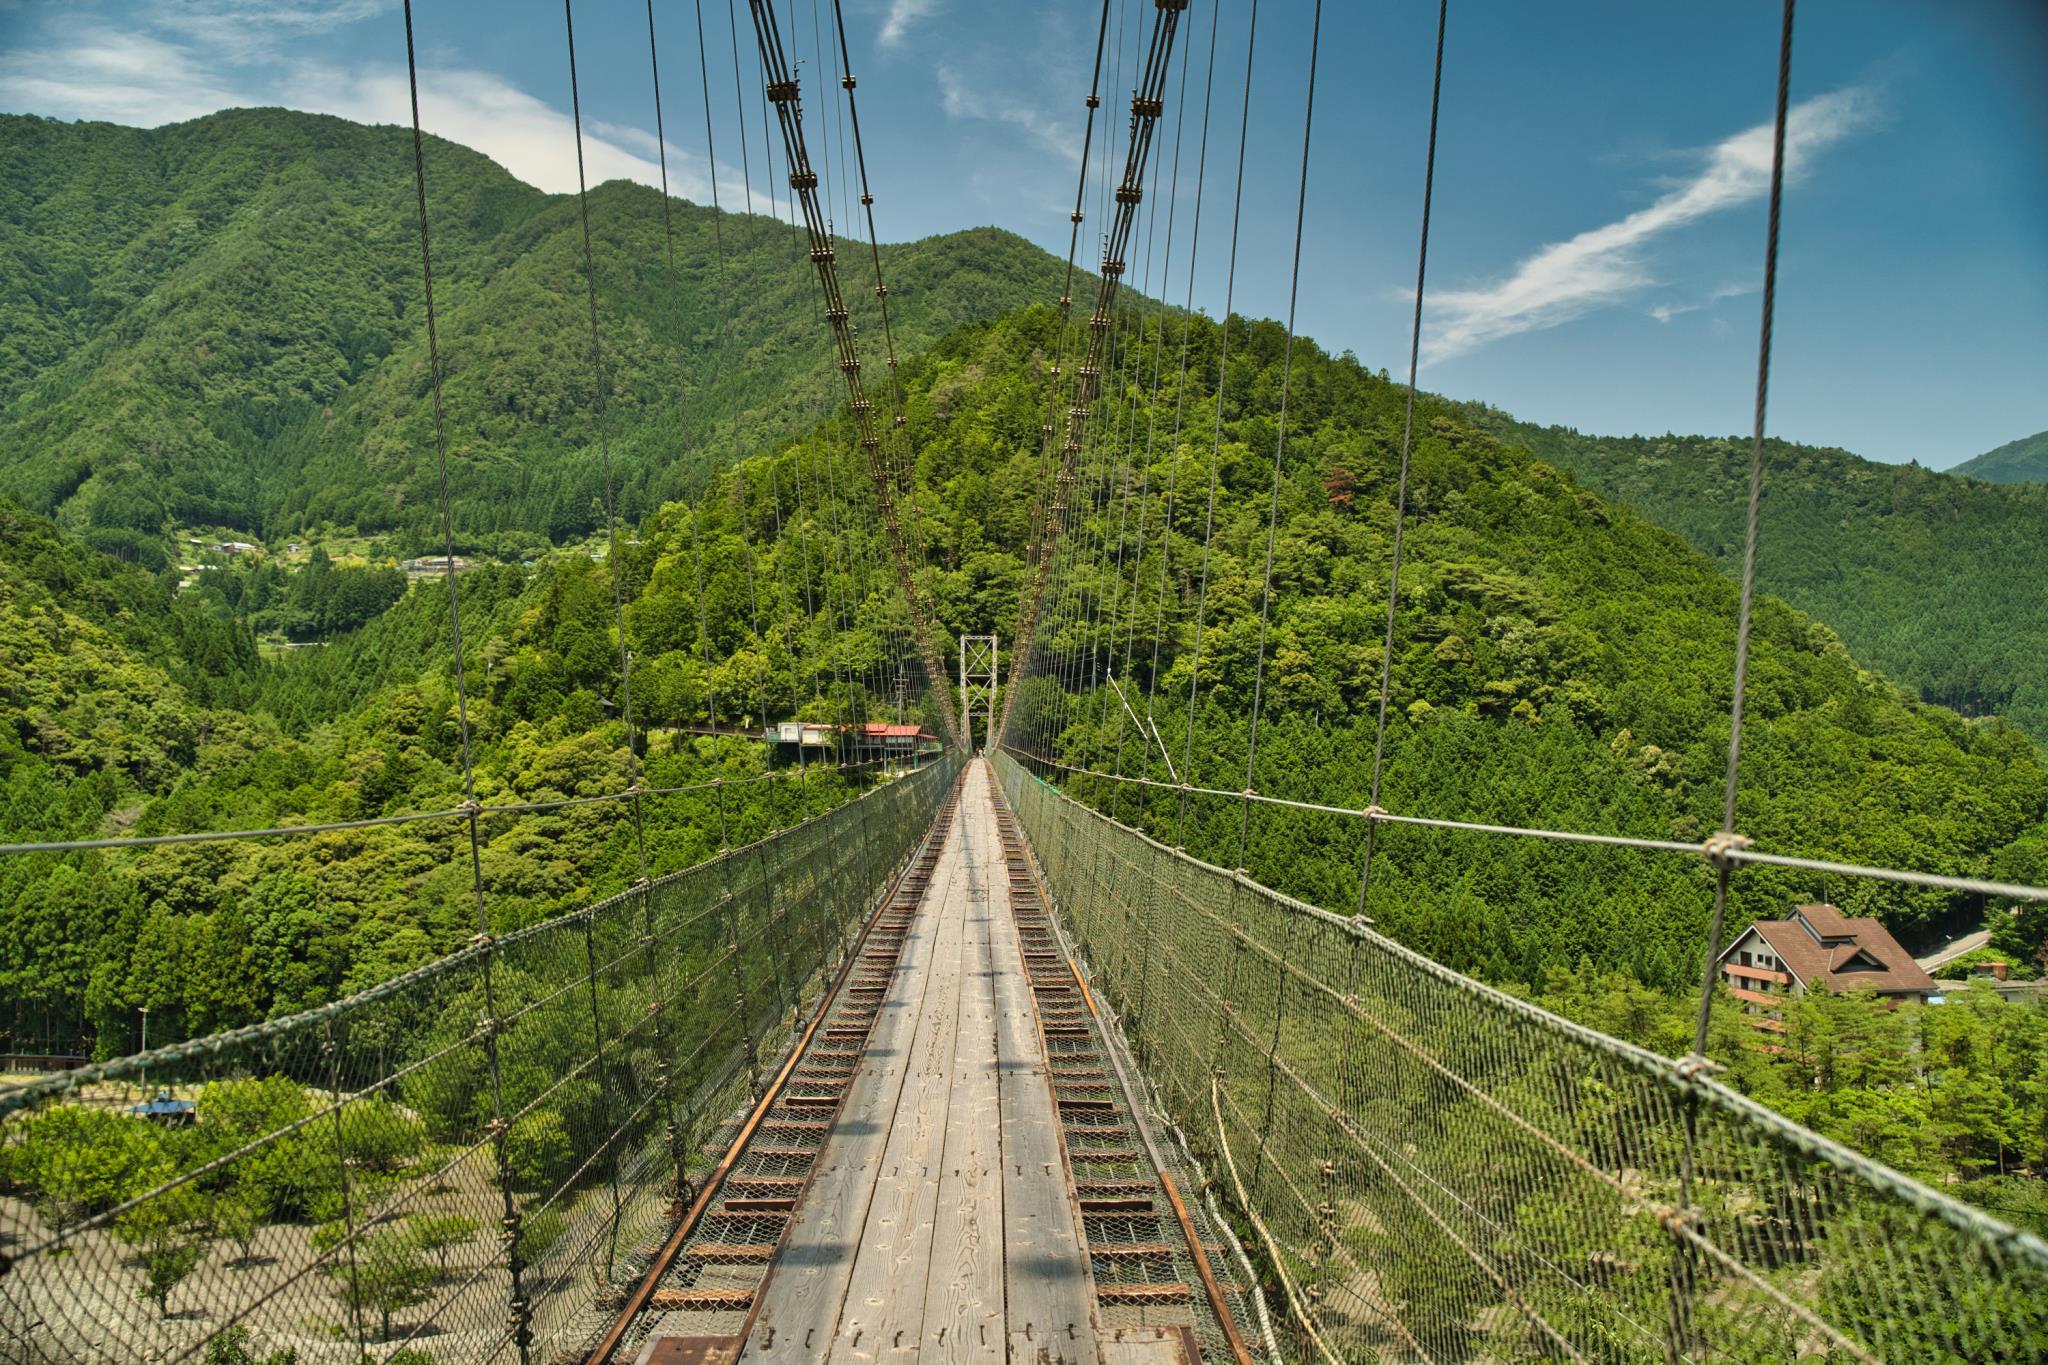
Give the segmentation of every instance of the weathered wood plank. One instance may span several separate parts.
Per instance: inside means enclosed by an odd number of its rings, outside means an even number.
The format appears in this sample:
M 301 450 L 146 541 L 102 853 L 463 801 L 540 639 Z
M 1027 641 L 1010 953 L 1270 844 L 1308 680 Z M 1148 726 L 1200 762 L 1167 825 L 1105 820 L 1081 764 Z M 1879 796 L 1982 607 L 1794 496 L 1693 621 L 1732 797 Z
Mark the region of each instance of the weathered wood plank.
M 1024 969 L 1021 946 L 1009 909 L 1007 873 L 992 877 L 990 899 L 994 946 L 1002 1149 L 1004 1254 L 1010 1358 L 1021 1362 L 1092 1365 L 1099 1359 L 1091 1272 L 1083 1250 L 1060 1149 L 1057 1117 Z M 981 772 L 967 779 L 988 800 Z
M 971 809 L 965 801 L 947 843 L 928 904 L 935 922 L 934 945 L 905 1081 L 894 1115 L 829 1360 L 864 1363 L 919 1351 L 923 1337 L 923 1311 L 932 1264 L 933 1229 L 953 1113 L 951 1107 L 965 944 L 966 852 Z
M 991 1362 L 1004 1360 L 1006 1350 L 1002 1224 L 1001 1113 L 994 977 L 1000 967 L 994 949 L 991 890 L 1002 857 L 985 788 L 971 785 L 963 801 L 966 940 L 959 1021 L 953 1059 L 954 1082 L 919 1354 L 928 1362 Z
M 898 965 L 869 1040 L 868 1050 L 794 1217 L 787 1242 L 774 1267 L 741 1360 L 812 1361 L 823 1358 L 837 1327 L 890 1125 L 908 1073 L 908 1046 L 931 975 L 927 970 L 935 924 L 929 896 L 911 924 Z

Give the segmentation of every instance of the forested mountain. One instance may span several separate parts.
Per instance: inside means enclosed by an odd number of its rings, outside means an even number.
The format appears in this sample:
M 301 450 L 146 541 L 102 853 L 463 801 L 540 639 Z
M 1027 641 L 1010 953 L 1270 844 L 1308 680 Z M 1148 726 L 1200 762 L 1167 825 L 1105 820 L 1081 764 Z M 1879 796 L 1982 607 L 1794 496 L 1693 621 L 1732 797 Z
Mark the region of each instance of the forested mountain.
M 153 546 L 172 524 L 232 527 L 260 539 L 322 524 L 422 541 L 436 505 L 410 131 L 277 110 L 236 110 L 154 130 L 0 116 L 0 273 L 21 284 L 0 297 L 0 489 L 106 549 L 154 564 Z M 612 447 L 622 512 L 635 520 L 691 488 L 712 465 L 812 424 L 829 411 L 836 374 L 801 233 L 773 220 L 674 204 L 677 289 L 669 286 L 659 194 L 619 181 L 591 194 Z M 456 518 L 469 544 L 498 534 L 521 550 L 585 533 L 603 521 L 582 251 L 575 199 L 535 191 L 471 150 L 429 138 L 430 211 Z M 915 350 L 960 323 L 1056 295 L 1060 264 L 1020 238 L 987 228 L 883 249 L 898 347 Z M 877 338 L 881 328 L 859 243 L 845 242 L 845 266 L 856 319 Z
M 1996 483 L 2048 483 L 2048 430 L 2001 445 L 1957 465 L 1946 472 Z
M 2001 715 L 2048 745 L 2048 673 L 2041 646 L 2048 632 L 2048 484 L 1994 484 L 1919 467 L 1871 462 L 1844 451 L 1769 440 L 1758 564 L 1759 587 L 1829 624 L 1859 658 L 1919 690 L 1924 697 L 1971 716 Z M 1460 409 L 1475 424 L 1579 476 L 1586 484 L 1675 531 L 1731 574 L 1740 571 L 1751 443 L 1747 437 L 1605 437 L 1518 422 L 1497 410 L 1472 403 Z
M 1733 585 L 1675 538 L 1430 400 L 1420 410 L 1388 766 L 1388 804 L 1424 814 L 1695 839 L 1716 828 L 1734 607 Z M 496 802 L 590 795 L 625 784 L 609 574 L 618 572 L 654 786 L 759 769 L 751 742 L 715 754 L 671 727 L 772 716 L 844 714 L 900 644 L 900 621 L 857 453 L 841 420 L 715 477 L 700 503 L 665 505 L 622 543 L 617 566 L 573 552 L 460 577 L 481 799 Z M 444 586 L 428 580 L 367 628 L 322 650 L 220 670 L 241 690 L 210 706 L 178 679 L 192 647 L 162 633 L 121 644 L 112 608 L 94 608 L 111 662 L 96 670 L 51 659 L 52 570 L 160 593 L 152 578 L 62 545 L 46 526 L 15 512 L 18 542 L 43 546 L 9 571 L 5 776 L 10 831 L 66 834 L 240 828 L 442 809 L 461 799 Z M 306 1005 L 447 950 L 469 933 L 455 826 L 440 823 L 261 842 L 10 860 L 0 981 L 23 1029 L 84 1032 L 118 1049 L 140 1003 L 168 1038 Z M 1166 736 L 1184 735 L 1199 602 L 1206 602 L 1191 778 L 1232 789 L 1241 784 L 1282 331 L 1235 321 L 1206 597 L 1199 578 L 1220 330 L 1196 320 L 1185 393 L 1174 392 L 1175 359 L 1156 398 L 1123 384 L 1085 474 L 1088 518 L 1069 535 L 1083 562 L 1049 612 L 1043 638 L 1062 651 L 1092 638 Z M 2022 736 L 1930 706 L 1858 665 L 1829 629 L 1767 599 L 1758 616 L 1741 828 L 1776 849 L 2038 880 L 2048 859 L 2048 773 Z M 1358 805 L 1366 797 L 1401 390 L 1298 342 L 1258 787 Z M 1697 860 L 1398 832 L 1387 835 L 1372 910 L 1386 929 L 1455 966 L 1534 987 L 1560 967 L 1619 973 L 1678 989 L 1694 974 L 1708 884 Z M 905 367 L 928 592 L 945 631 L 1015 631 L 1051 314 L 1044 308 L 957 332 Z M 494 915 L 515 926 L 626 884 L 633 872 L 617 808 L 600 805 L 489 821 L 484 874 Z M 1356 894 L 1356 829 L 1348 824 L 1263 813 L 1253 824 L 1246 864 L 1271 883 L 1335 906 Z M 1022 734 L 1085 764 L 1150 770 L 1106 692 L 1058 708 L 1042 692 L 1020 700 Z M 715 847 L 715 814 L 696 796 L 658 806 L 649 833 L 658 866 L 679 866 Z M 1938 893 L 1845 885 L 1824 888 L 1845 908 L 1911 929 L 1962 904 Z M 1812 883 L 1759 869 L 1742 878 L 1739 914 L 1775 913 Z M 1238 813 L 1197 807 L 1183 841 L 1222 860 L 1234 855 Z M 236 619 L 227 592 L 208 584 L 178 604 L 209 622 Z M 1166 833 L 1173 810 L 1123 811 Z M 1131 349 L 1126 372 L 1150 373 L 1148 352 Z

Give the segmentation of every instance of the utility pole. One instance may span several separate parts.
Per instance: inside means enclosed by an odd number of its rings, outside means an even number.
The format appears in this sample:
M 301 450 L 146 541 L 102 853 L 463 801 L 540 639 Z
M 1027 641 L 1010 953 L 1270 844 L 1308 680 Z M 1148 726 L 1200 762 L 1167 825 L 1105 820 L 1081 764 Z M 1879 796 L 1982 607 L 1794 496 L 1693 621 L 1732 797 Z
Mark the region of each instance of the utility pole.
M 973 750 L 973 717 L 978 703 L 984 714 L 984 748 L 994 741 L 995 702 L 998 684 L 998 637 L 994 634 L 981 635 L 964 635 L 960 637 L 960 656 L 961 732 L 971 754 Z

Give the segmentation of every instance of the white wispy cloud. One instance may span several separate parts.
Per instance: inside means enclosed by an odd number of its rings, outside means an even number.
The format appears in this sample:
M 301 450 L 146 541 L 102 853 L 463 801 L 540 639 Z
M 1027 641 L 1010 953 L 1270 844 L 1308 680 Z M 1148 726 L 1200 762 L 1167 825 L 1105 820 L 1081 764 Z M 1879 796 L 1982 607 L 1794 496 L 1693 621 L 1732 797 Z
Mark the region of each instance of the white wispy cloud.
M 1761 198 L 1768 192 L 1773 129 L 1766 123 L 1737 133 L 1706 151 L 1700 171 L 1668 189 L 1650 205 L 1616 221 L 1544 247 L 1524 258 L 1505 279 L 1479 287 L 1435 291 L 1430 297 L 1423 360 L 1438 363 L 1505 337 L 1559 325 L 1624 299 L 1655 283 L 1644 250 L 1657 238 L 1714 213 Z M 1788 182 L 1798 179 L 1816 155 L 1873 121 L 1879 109 L 1873 90 L 1849 87 L 1799 103 L 1789 112 L 1785 165 Z M 1675 305 L 1669 317 L 1691 309 Z
M 943 0 L 891 0 L 877 41 L 880 47 L 891 48 L 898 46 L 915 23 L 931 15 L 941 8 Z
M 0 106 L 16 111 L 150 127 L 183 120 L 246 101 L 224 79 L 203 68 L 184 47 L 140 34 L 86 27 L 59 48 L 17 48 L 0 56 Z
M 254 42 L 230 54 L 201 41 L 89 26 L 0 54 L 0 109 L 150 127 L 197 118 L 225 108 L 275 106 L 339 116 L 362 123 L 408 125 L 411 113 L 406 72 L 396 65 L 347 67 L 314 61 L 244 60 Z M 569 115 L 493 73 L 464 68 L 428 68 L 420 72 L 421 123 L 431 133 L 475 149 L 529 184 L 557 194 L 577 187 L 575 129 Z M 631 126 L 593 121 L 585 125 L 584 156 L 591 185 L 622 178 L 657 187 L 661 182 L 653 134 Z M 282 6 L 272 23 L 305 32 L 375 14 L 380 0 L 337 3 Z M 711 199 L 705 158 L 669 143 L 670 191 L 701 203 Z M 242 0 L 180 5 L 165 29 L 198 32 L 243 8 Z M 739 201 L 740 173 L 719 167 L 728 208 Z M 769 198 L 756 188 L 756 208 L 766 213 Z
M 1006 95 L 986 84 L 970 80 L 952 65 L 942 62 L 936 69 L 943 110 L 949 117 L 999 122 L 1023 131 L 1041 146 L 1067 162 L 1078 164 L 1080 158 L 1079 131 L 1061 120 L 1047 116 L 1042 105 Z
M 1674 317 L 1704 310 L 1721 301 L 1759 292 L 1760 284 L 1736 282 L 1718 286 L 1704 296 L 1689 302 L 1661 302 L 1647 309 L 1647 315 L 1660 323 L 1668 323 Z
M 383 13 L 394 7 L 395 0 L 154 0 L 148 11 L 150 22 L 160 29 L 191 40 L 231 61 L 247 62 L 276 57 L 286 46 Z

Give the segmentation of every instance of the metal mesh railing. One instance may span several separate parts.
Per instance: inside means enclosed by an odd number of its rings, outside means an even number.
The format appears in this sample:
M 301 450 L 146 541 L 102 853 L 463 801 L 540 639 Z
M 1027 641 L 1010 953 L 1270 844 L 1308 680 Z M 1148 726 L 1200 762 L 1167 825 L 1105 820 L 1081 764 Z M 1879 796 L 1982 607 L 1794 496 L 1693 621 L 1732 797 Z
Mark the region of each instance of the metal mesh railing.
M 1173 1119 L 1240 1197 L 1240 1211 L 1265 1238 L 1283 1288 L 1299 1302 L 1303 1358 L 1449 1361 L 1474 1359 L 2034 1361 L 2048 1359 L 2048 1247 L 1784 1119 L 1677 1062 L 1573 1024 L 1448 970 L 1370 930 L 1167 847 L 1067 798 L 1003 753 L 995 763 L 1045 872 L 1063 923 L 1085 954 Z
M 455 1362 L 576 1358 L 589 1331 L 591 1305 L 645 1244 L 667 1232 L 677 1197 L 716 1157 L 702 1148 L 749 1095 L 877 898 L 916 847 L 958 769 L 950 758 L 790 829 L 567 916 L 493 939 L 327 1008 L 0 1091 L 0 1360 L 178 1362 Z

